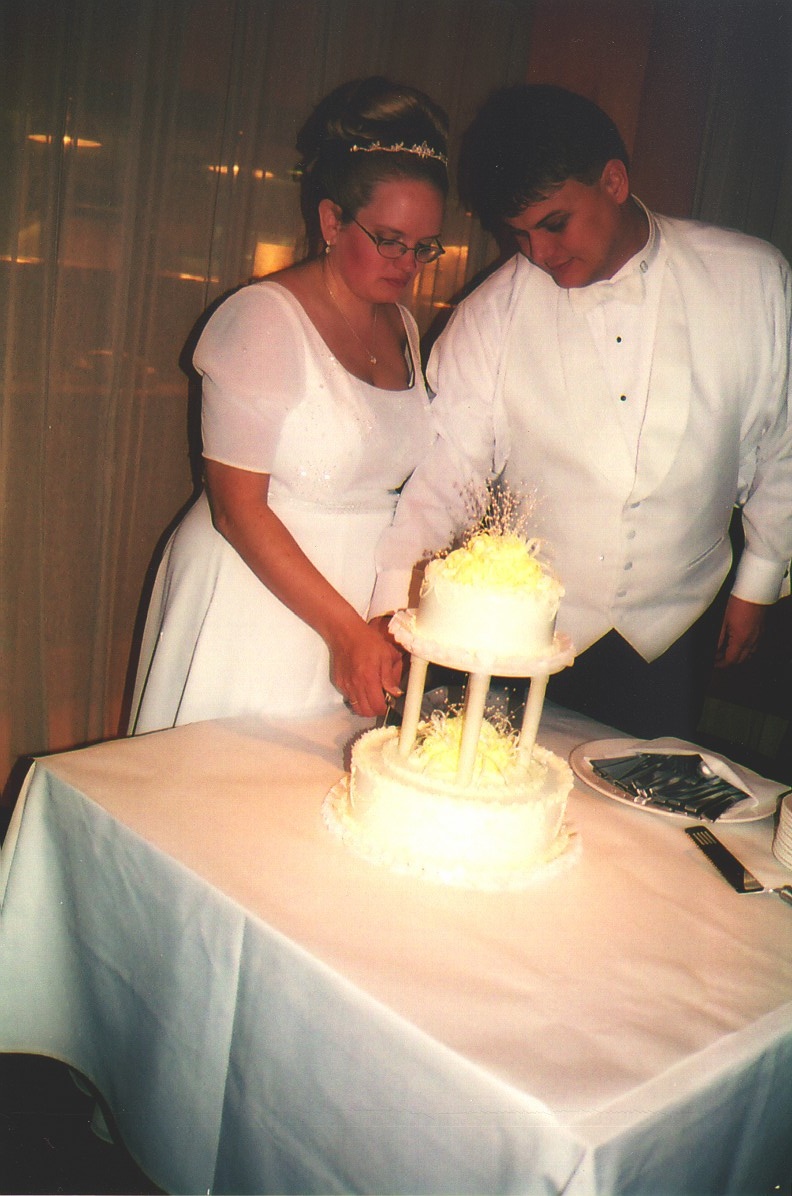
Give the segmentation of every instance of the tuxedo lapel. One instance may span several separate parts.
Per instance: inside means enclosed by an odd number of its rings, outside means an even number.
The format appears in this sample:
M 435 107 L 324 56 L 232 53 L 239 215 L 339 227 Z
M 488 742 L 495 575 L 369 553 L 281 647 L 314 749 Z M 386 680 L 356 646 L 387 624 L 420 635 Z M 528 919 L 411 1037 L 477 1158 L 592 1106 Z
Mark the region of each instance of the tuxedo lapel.
M 673 266 L 666 262 L 655 332 L 646 412 L 639 440 L 636 482 L 632 498 L 637 501 L 654 492 L 662 483 L 676 459 L 688 422 L 691 397 L 691 349 L 686 308 Z

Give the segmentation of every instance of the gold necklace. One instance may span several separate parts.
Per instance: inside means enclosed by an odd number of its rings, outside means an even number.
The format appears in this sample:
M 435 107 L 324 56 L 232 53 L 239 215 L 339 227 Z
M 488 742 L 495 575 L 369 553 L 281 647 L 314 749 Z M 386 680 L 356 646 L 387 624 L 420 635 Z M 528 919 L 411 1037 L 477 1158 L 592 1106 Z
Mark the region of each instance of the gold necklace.
M 372 348 L 369 348 L 354 328 L 339 304 L 329 284 L 325 271 L 325 264 L 332 273 L 329 263 L 325 258 L 322 262 L 322 276 L 324 283 L 332 302 L 353 335 L 365 351 L 371 365 L 377 365 L 376 346 L 376 334 L 378 310 L 378 306 L 374 305 L 374 312 L 372 324 Z

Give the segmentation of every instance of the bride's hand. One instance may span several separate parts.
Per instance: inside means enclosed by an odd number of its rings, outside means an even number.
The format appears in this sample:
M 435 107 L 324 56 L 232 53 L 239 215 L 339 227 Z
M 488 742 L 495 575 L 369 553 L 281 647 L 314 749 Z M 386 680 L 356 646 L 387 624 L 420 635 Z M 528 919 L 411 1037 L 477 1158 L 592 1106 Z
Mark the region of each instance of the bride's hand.
M 330 645 L 331 661 L 331 678 L 335 686 L 344 695 L 353 711 L 363 717 L 376 717 L 385 713 L 386 707 L 385 693 L 395 696 L 401 693 L 401 678 L 404 659 L 399 648 L 387 636 L 387 619 L 384 630 L 377 627 L 377 621 L 367 624 L 361 620 L 352 633 Z

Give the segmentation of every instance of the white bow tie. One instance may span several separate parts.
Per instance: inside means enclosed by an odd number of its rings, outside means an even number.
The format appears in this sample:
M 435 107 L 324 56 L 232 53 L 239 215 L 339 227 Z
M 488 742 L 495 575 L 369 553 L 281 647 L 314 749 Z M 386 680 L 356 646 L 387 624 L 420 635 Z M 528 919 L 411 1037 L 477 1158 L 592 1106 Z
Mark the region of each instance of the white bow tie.
M 569 300 L 575 310 L 581 313 L 585 313 L 602 303 L 614 300 L 636 305 L 643 301 L 645 293 L 645 286 L 643 274 L 640 270 L 633 270 L 621 278 L 596 282 L 584 287 L 568 289 Z

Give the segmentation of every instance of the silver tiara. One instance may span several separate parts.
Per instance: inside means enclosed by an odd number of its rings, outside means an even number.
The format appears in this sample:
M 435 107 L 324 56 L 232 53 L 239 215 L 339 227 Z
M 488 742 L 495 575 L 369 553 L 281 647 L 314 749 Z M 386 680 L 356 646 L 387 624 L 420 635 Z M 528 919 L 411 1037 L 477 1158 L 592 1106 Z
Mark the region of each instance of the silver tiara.
M 447 156 L 434 150 L 426 141 L 408 146 L 401 142 L 388 146 L 382 145 L 378 140 L 369 145 L 363 146 L 355 144 L 350 146 L 350 153 L 360 152 L 365 153 L 373 152 L 414 154 L 422 158 L 429 158 L 437 160 L 447 167 L 448 161 Z

